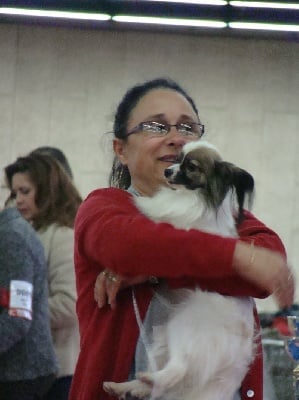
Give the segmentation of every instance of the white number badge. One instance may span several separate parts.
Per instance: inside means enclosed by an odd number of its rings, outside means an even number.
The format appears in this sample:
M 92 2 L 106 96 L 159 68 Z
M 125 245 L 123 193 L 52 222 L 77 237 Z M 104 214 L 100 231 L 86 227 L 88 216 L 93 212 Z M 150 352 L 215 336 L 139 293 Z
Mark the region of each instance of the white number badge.
M 9 310 L 8 312 L 10 316 L 24 318 L 32 321 L 32 302 L 33 286 L 31 283 L 24 281 L 12 280 L 10 283 L 10 293 Z

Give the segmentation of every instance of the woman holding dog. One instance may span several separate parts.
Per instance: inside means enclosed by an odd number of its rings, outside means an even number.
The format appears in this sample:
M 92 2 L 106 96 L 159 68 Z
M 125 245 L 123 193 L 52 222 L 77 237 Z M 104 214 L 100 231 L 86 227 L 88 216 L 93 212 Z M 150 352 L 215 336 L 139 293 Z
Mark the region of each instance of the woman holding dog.
M 132 202 L 132 196 L 152 196 L 161 185 L 165 185 L 164 170 L 175 162 L 183 146 L 187 141 L 199 139 L 205 131 L 193 101 L 185 91 L 173 81 L 166 79 L 157 79 L 134 87 L 127 92 L 119 105 L 115 116 L 113 149 L 116 155 L 110 181 L 112 188 L 97 190 L 91 193 L 81 206 L 77 215 L 75 227 L 75 260 L 78 295 L 77 309 L 81 335 L 81 350 L 72 385 L 70 400 L 112 399 L 101 387 L 105 381 L 125 381 L 144 368 L 145 352 L 141 345 L 140 331 L 158 323 L 154 293 L 157 280 L 163 279 L 170 289 L 199 286 L 203 289 L 227 295 L 263 298 L 274 292 L 280 307 L 291 305 L 293 301 L 294 285 L 292 274 L 285 261 L 285 250 L 278 236 L 248 212 L 238 228 L 240 239 L 228 238 L 192 230 L 178 230 L 167 224 L 156 224 L 140 213 Z M 235 398 L 243 400 L 250 398 L 262 400 L 263 383 L 261 354 L 259 351 L 244 382 L 240 382 L 240 391 Z M 97 303 L 94 299 L 94 287 L 97 277 L 96 294 Z M 131 286 L 135 286 L 133 300 Z

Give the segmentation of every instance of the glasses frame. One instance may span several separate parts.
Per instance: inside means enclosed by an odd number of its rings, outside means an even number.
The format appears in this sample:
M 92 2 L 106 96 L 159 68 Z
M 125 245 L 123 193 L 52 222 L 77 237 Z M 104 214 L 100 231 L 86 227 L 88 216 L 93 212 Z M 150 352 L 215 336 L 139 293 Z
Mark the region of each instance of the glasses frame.
M 198 136 L 197 139 L 199 139 L 204 135 L 205 131 L 205 125 L 200 123 L 192 122 L 184 123 L 170 124 L 154 121 L 143 121 L 137 125 L 130 131 L 126 134 L 126 137 L 136 133 L 141 132 L 150 133 L 143 129 L 144 125 L 145 124 L 152 123 L 156 123 L 157 125 L 161 125 L 165 127 L 167 132 L 156 136 L 159 137 L 163 137 L 167 135 L 170 131 L 172 127 L 175 127 L 178 132 L 181 133 L 179 129 L 180 126 L 185 125 L 196 125 L 200 127 L 200 132 L 198 132 Z M 195 137 L 197 135 L 181 135 L 185 137 L 191 136 Z

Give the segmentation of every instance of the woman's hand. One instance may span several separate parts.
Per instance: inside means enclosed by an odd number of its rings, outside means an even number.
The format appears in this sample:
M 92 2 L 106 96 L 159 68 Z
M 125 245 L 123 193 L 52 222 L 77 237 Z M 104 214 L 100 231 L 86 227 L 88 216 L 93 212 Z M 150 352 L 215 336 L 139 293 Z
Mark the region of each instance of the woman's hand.
M 290 266 L 288 265 L 287 264 L 288 270 L 288 274 L 286 280 L 285 278 L 278 284 L 276 286 L 273 292 L 273 295 L 279 308 L 282 309 L 291 307 L 294 304 L 295 300 L 294 298 L 295 294 L 295 284 L 296 284 L 293 272 Z
M 97 277 L 94 289 L 94 297 L 100 309 L 107 303 L 114 309 L 116 305 L 116 298 L 117 294 L 121 289 L 148 281 L 149 278 L 145 276 L 141 276 L 130 278 L 124 276 L 118 275 L 109 270 L 104 270 Z
M 278 306 L 280 309 L 289 307 L 294 303 L 295 285 L 294 275 L 291 268 L 287 263 L 285 259 L 280 253 L 252 245 L 247 244 L 243 242 L 238 242 L 236 246 L 233 261 L 233 268 L 237 271 L 239 275 L 273 294 Z

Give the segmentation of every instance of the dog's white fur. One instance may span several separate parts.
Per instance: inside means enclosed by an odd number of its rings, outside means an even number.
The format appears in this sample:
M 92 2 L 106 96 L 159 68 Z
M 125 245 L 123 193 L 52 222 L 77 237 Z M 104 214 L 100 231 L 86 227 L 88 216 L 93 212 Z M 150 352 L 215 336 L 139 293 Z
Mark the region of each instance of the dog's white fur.
M 156 358 L 158 370 L 140 373 L 134 381 L 120 383 L 104 382 L 104 389 L 110 393 L 124 399 L 127 393 L 140 398 L 148 396 L 152 399 L 161 398 L 165 400 L 232 400 L 246 374 L 254 354 L 254 323 L 252 299 L 231 297 L 203 291 L 199 289 L 193 290 L 182 289 L 183 301 L 177 305 L 168 322 L 154 330 L 153 344 L 150 350 L 152 357 Z M 176 191 L 169 187 L 163 187 L 153 198 L 137 197 L 135 201 L 140 210 L 156 222 L 168 222 L 179 228 L 188 229 L 193 228 L 233 237 L 237 236 L 234 217 L 233 192 L 229 191 L 220 207 L 216 210 L 206 206 L 200 190 L 189 190 L 181 186 L 176 186 Z M 206 141 L 187 143 L 182 150 L 185 155 L 198 148 L 211 150 L 220 156 L 217 150 Z M 180 166 L 176 165 L 172 167 L 175 173 Z

